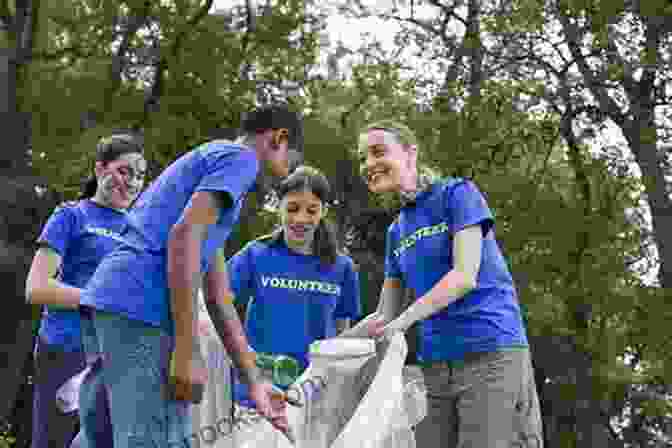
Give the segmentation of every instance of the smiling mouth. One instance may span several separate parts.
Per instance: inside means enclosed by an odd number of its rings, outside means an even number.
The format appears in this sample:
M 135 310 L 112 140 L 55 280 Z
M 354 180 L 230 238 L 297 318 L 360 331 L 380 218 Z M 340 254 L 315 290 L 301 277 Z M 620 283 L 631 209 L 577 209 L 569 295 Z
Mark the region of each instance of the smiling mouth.
M 290 227 L 290 229 L 294 235 L 302 237 L 306 235 L 308 233 L 308 229 L 303 227 Z

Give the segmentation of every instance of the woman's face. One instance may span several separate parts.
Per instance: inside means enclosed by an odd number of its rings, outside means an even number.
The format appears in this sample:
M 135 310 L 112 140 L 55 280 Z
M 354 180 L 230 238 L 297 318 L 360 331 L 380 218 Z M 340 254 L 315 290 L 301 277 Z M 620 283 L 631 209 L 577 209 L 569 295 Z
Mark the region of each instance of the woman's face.
M 323 216 L 324 208 L 321 200 L 314 194 L 310 191 L 303 190 L 303 191 L 288 192 L 281 201 L 280 206 L 280 210 L 281 222 L 287 242 L 294 246 L 306 247 L 312 245 L 316 230 Z
M 398 140 L 396 136 L 388 131 L 380 129 L 374 129 L 361 135 L 359 149 L 366 180 L 370 190 L 375 193 L 384 193 L 397 192 L 403 190 L 408 182 L 408 178 L 415 167 L 414 151 L 407 150 Z
M 113 161 L 105 163 L 101 162 L 96 162 L 96 175 L 98 182 L 98 188 L 96 194 L 107 206 L 118 209 L 125 209 L 129 207 L 137 197 L 144 186 L 144 182 L 147 166 L 146 161 L 142 155 L 137 153 L 128 153 L 122 155 Z

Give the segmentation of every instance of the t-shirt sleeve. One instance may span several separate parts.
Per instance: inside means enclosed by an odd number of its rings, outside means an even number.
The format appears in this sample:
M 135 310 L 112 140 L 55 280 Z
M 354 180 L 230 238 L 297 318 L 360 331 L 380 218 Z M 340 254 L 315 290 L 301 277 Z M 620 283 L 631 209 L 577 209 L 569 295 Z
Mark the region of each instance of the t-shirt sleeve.
M 205 172 L 195 191 L 213 191 L 226 193 L 232 203 L 236 203 L 246 192 L 250 190 L 256 180 L 259 167 L 255 152 L 251 151 L 235 149 L 224 143 L 210 142 L 204 150 L 205 164 Z M 222 145 L 222 151 L 218 150 L 218 145 Z
M 453 235 L 469 226 L 477 225 L 481 225 L 483 237 L 486 237 L 494 225 L 494 217 L 484 197 L 475 184 L 470 181 L 464 181 L 455 186 L 447 196 L 447 201 L 445 205 L 449 216 L 450 231 Z
M 240 302 L 241 300 L 246 302 L 252 293 L 253 286 L 254 268 L 251 253 L 250 246 L 247 246 L 234 255 L 227 263 L 227 269 L 231 288 L 236 300 Z
M 37 244 L 41 246 L 47 246 L 57 252 L 61 257 L 65 256 L 69 245 L 75 232 L 77 224 L 77 220 L 75 214 L 71 208 L 67 207 L 57 207 L 47 221 L 40 235 L 37 240 Z
M 399 240 L 395 223 L 393 223 L 388 229 L 385 248 L 385 278 L 393 278 L 401 280 L 402 276 L 401 270 L 398 262 L 398 258 L 395 253 Z
M 360 287 L 358 273 L 355 268 L 352 260 L 348 256 L 345 267 L 344 280 L 342 287 L 341 299 L 336 308 L 334 315 L 336 319 L 343 319 L 348 318 L 355 320 L 359 318 L 361 314 Z

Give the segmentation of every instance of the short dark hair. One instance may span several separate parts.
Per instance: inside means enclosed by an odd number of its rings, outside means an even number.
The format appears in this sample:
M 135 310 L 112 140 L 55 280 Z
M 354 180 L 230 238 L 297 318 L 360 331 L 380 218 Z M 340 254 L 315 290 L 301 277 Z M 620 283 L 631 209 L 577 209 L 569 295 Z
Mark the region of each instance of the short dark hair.
M 302 115 L 298 112 L 291 111 L 287 104 L 273 104 L 275 105 L 264 106 L 243 114 L 241 120 L 241 133 L 248 135 L 267 129 L 275 129 L 286 128 L 289 133 L 289 146 L 298 151 L 303 153 L 303 122 Z

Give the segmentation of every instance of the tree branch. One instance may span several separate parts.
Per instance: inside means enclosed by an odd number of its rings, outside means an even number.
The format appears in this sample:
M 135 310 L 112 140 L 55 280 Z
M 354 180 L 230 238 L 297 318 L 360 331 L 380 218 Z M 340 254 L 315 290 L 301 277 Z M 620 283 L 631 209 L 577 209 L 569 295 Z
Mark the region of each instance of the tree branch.
M 160 99 L 164 93 L 165 82 L 164 81 L 164 75 L 168 67 L 168 59 L 165 55 L 160 57 L 154 65 L 154 72 L 152 78 L 151 84 L 145 97 L 143 109 L 143 118 L 133 127 L 136 129 L 142 129 L 149 119 L 151 113 L 159 108 Z M 206 0 L 205 2 L 192 17 L 187 20 L 181 31 L 177 34 L 173 43 L 170 49 L 170 54 L 173 60 L 176 60 L 181 49 L 186 34 L 194 28 L 208 13 L 212 7 L 214 0 Z
M 19 65 L 25 64 L 29 59 L 32 54 L 33 38 L 36 21 L 35 4 L 39 0 L 23 0 L 21 1 L 16 1 L 16 10 L 14 20 L 14 30 L 16 41 L 16 63 Z
M 620 109 L 613 99 L 611 98 L 593 73 L 581 51 L 579 44 L 580 38 L 580 31 L 576 24 L 571 23 L 570 18 L 561 11 L 559 16 L 567 42 L 570 51 L 585 81 L 588 88 L 600 105 L 601 109 L 616 123 L 621 127 L 625 126 L 626 122 L 625 116 L 621 113 Z
M 0 0 L 0 21 L 2 21 L 3 27 L 8 30 L 9 30 L 14 26 L 13 22 L 13 18 L 10 12 L 9 7 L 8 0 Z

